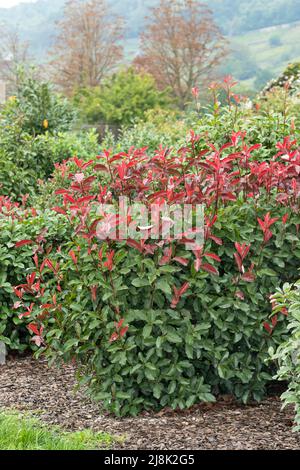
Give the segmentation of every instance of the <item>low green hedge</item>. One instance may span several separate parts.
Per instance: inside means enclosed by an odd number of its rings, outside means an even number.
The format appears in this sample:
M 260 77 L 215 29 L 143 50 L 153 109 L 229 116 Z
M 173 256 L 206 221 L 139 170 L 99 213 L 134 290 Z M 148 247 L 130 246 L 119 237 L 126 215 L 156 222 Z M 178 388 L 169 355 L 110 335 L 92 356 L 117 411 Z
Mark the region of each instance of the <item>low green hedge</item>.
M 39 237 L 46 236 L 49 243 L 55 249 L 62 243 L 64 243 L 67 237 L 67 227 L 64 221 L 55 216 L 51 210 L 40 212 L 33 216 L 31 210 L 19 210 L 13 211 L 10 216 L 5 216 L 0 212 L 0 340 L 5 342 L 10 350 L 19 351 L 21 352 L 33 347 L 28 330 L 24 321 L 20 319 L 13 307 L 15 302 L 14 286 L 21 284 L 24 280 L 24 276 L 30 274 L 35 267 L 32 247 L 28 245 L 20 248 L 16 248 L 16 243 L 21 240 L 35 240 Z

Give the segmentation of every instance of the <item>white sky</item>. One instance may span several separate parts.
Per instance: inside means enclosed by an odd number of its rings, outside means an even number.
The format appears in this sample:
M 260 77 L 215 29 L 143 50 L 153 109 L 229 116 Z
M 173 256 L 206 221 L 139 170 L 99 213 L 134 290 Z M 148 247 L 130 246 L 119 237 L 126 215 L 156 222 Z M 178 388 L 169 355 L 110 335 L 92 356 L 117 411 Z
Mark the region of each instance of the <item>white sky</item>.
M 27 3 L 35 1 L 33 0 L 0 0 L 0 5 L 1 9 L 3 7 L 7 8 L 11 7 L 20 3 L 26 2 Z

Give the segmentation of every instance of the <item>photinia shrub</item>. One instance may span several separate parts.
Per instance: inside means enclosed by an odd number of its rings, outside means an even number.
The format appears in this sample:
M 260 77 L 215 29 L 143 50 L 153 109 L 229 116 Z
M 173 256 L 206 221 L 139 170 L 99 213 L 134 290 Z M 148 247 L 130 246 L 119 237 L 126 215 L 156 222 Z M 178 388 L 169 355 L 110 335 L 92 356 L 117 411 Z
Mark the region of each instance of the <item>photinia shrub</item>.
M 42 243 L 47 235 L 48 244 L 59 244 L 68 238 L 66 232 L 67 228 L 63 219 L 55 216 L 50 210 L 42 212 L 33 208 L 26 208 L 27 197 L 23 197 L 23 203 L 13 203 L 9 198 L 0 196 L 0 341 L 4 341 L 11 350 L 23 352 L 35 345 L 30 342 L 30 337 L 29 332 L 23 320 L 16 315 L 13 307 L 15 296 L 13 287 L 22 281 L 25 275 L 31 273 L 35 266 L 32 256 L 33 246 L 31 239 L 34 243 L 34 250 L 41 253 L 42 247 Z
M 283 393 L 282 398 L 285 406 L 292 404 L 295 406 L 295 431 L 300 431 L 300 283 L 299 281 L 292 285 L 286 283 L 281 291 L 279 288 L 272 297 L 273 309 L 273 323 L 275 317 L 275 324 L 278 315 L 284 314 L 288 316 L 288 324 L 287 328 L 289 333 L 287 341 L 280 345 L 275 352 L 273 347 L 269 349 L 272 360 L 277 362 L 278 366 L 277 376 L 274 378 L 288 382 L 288 389 Z
M 271 324 L 266 320 L 270 312 L 269 298 L 279 282 L 291 282 L 297 278 L 300 256 L 299 242 L 300 154 L 296 141 L 288 137 L 278 143 L 271 161 L 261 161 L 252 157 L 260 151 L 260 144 L 247 145 L 245 132 L 232 133 L 229 142 L 219 148 L 207 142 L 206 148 L 199 151 L 197 135 L 191 131 L 189 143 L 177 152 L 161 147 L 151 156 L 144 147 L 116 154 L 106 151 L 95 160 L 86 161 L 75 158 L 60 167 L 62 187 L 56 190 L 56 202 L 52 209 L 59 219 L 63 216 L 70 239 L 57 248 L 47 241 L 36 245 L 35 240 L 20 240 L 17 249 L 22 250 L 29 243 L 40 249 L 34 253 L 35 267 L 22 283 L 15 286 L 17 316 L 27 323 L 34 344 L 54 362 L 75 360 L 81 372 L 81 378 L 95 398 L 103 403 L 104 407 L 118 415 L 136 414 L 144 409 L 185 408 L 202 401 L 212 401 L 218 393 L 231 393 L 244 402 L 251 399 L 260 400 L 274 371 L 265 364 L 269 347 L 279 345 L 286 331 L 286 316 L 280 314 Z M 176 208 L 189 205 L 194 220 L 199 206 L 204 209 L 201 244 L 193 241 L 197 230 L 189 228 L 176 237 L 165 230 L 176 223 L 176 217 L 160 217 L 153 226 L 140 218 L 145 209 Z M 126 197 L 129 204 L 121 214 L 110 212 L 111 207 L 117 207 L 120 197 Z M 133 202 L 143 203 L 139 214 L 133 210 Z M 130 226 L 131 232 L 123 237 L 124 221 Z M 151 230 L 162 237 L 148 237 Z M 107 185 L 99 184 L 103 177 Z

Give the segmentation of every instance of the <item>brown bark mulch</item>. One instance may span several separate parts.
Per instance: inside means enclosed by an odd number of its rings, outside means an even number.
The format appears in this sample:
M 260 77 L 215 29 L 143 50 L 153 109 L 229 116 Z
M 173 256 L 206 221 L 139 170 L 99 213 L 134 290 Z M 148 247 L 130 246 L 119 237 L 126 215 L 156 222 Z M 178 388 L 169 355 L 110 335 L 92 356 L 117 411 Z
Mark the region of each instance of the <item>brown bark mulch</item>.
M 45 361 L 38 361 L 28 358 L 10 358 L 5 366 L 0 366 L 0 409 L 11 408 L 38 412 L 41 419 L 48 423 L 57 424 L 69 430 L 77 430 L 87 428 L 99 431 L 104 431 L 124 438 L 123 443 L 117 443 L 115 448 L 159 450 L 177 450 L 216 449 L 220 450 L 253 449 L 300 449 L 300 433 L 292 433 L 293 408 L 282 411 L 279 397 L 271 397 L 258 405 L 245 407 L 232 402 L 226 397 L 215 405 L 201 405 L 185 412 L 176 413 L 165 411 L 157 414 L 151 413 L 135 418 L 118 419 L 101 413 L 99 406 L 85 397 L 82 391 L 75 391 L 74 367 L 70 366 L 49 369 Z

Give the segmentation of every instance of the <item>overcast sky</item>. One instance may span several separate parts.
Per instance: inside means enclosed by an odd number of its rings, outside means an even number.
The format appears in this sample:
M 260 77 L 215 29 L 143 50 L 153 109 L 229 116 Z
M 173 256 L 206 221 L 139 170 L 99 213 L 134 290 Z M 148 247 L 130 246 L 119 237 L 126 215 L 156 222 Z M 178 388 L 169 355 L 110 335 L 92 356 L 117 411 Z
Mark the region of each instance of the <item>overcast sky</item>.
M 35 0 L 0 0 L 0 7 L 10 7 L 18 4 L 23 2 L 30 3 L 28 2 L 32 2 Z

